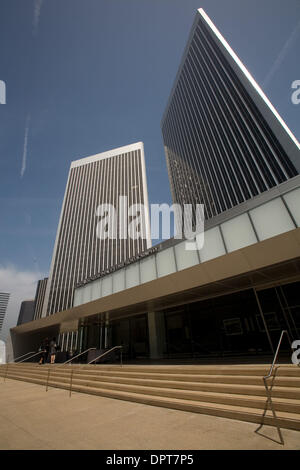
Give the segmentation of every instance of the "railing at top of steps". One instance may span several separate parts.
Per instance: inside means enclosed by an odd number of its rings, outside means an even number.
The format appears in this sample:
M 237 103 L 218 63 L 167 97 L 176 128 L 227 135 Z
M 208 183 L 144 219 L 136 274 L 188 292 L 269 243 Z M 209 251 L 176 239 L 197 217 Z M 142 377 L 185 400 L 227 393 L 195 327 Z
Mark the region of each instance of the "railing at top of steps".
M 90 348 L 88 348 L 88 349 L 80 353 L 68 360 L 58 366 L 58 368 L 63 366 L 69 363 L 70 365 L 72 362 L 72 361 L 81 356 L 92 350 L 96 350 L 96 348 L 94 347 Z M 46 387 L 46 391 L 48 391 L 49 386 L 49 382 L 51 367 L 49 367 L 47 377 Z
M 4 381 L 5 383 L 8 373 L 9 364 L 19 364 L 24 362 L 32 358 L 45 352 L 46 352 L 45 350 L 41 350 L 37 352 L 29 352 L 21 356 L 20 356 L 12 361 L 13 362 L 7 363 L 7 365 L 4 377 Z M 28 357 L 26 357 L 22 360 L 23 361 L 15 362 L 25 356 L 32 353 L 35 353 Z
M 122 367 L 122 352 L 123 346 L 116 346 L 106 351 L 95 358 L 89 362 L 88 361 L 88 365 L 91 364 L 96 361 L 107 355 L 113 351 L 119 349 L 120 349 L 120 364 Z M 70 383 L 69 395 L 71 398 L 72 391 L 73 377 L 74 369 L 72 368 L 71 372 Z
M 280 337 L 275 354 L 274 355 L 273 361 L 269 371 L 268 375 L 264 376 L 263 379 L 266 384 L 266 380 L 270 378 L 272 375 L 275 364 L 276 364 L 279 351 L 282 341 L 284 334 L 286 334 L 290 345 L 290 347 L 292 347 L 292 343 L 289 335 L 287 330 L 282 330 Z
M 116 346 L 106 351 L 95 358 L 88 362 L 88 365 L 100 359 L 115 350 L 120 349 L 120 364 L 122 367 L 122 352 L 123 346 Z M 91 350 L 95 350 L 97 348 L 90 348 L 75 356 L 69 360 L 59 366 L 60 367 L 68 363 L 71 363 L 76 358 Z M 71 367 L 69 394 L 70 398 L 71 397 L 73 380 L 74 369 L 75 368 Z M 49 387 L 49 382 L 51 367 L 49 367 L 48 372 L 46 387 L 46 391 L 48 391 Z
M 18 361 L 19 359 L 26 358 L 24 357 L 30 354 L 33 354 L 37 351 L 31 351 L 29 352 L 28 352 L 25 354 L 16 358 L 12 361 L 11 361 L 12 363 Z M 24 359 L 26 360 L 29 358 Z M 20 362 L 22 362 L 21 360 Z
M 123 346 L 116 346 L 98 356 L 88 363 L 89 364 L 90 364 L 100 359 L 114 350 L 120 349 L 120 364 L 122 367 L 122 352 Z
M 273 372 L 274 368 L 277 361 L 278 355 L 284 334 L 286 334 L 291 348 L 292 350 L 292 343 L 289 334 L 287 330 L 282 330 L 278 343 L 276 351 L 274 355 L 273 361 L 270 367 L 268 374 L 263 377 L 264 385 L 266 390 L 267 400 L 263 416 L 264 419 L 269 403 L 271 408 L 272 412 L 276 425 L 281 444 L 284 445 L 284 442 L 280 427 L 278 423 L 276 412 L 273 405 L 271 394 L 273 383 L 269 389 L 268 385 L 267 380 L 273 377 L 273 382 L 275 377 L 276 371 L 274 375 Z M 262 427 L 262 423 L 256 431 L 256 432 Z

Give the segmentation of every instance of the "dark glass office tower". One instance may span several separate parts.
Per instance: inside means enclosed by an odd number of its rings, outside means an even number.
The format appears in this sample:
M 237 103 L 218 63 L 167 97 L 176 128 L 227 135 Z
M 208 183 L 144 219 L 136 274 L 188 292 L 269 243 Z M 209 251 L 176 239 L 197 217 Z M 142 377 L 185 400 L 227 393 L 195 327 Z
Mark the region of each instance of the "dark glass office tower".
M 180 204 L 204 203 L 206 220 L 283 182 L 299 174 L 300 168 L 299 144 L 257 84 L 202 9 L 197 13 L 183 57 L 162 121 L 162 130 L 173 201 Z
M 35 304 L 34 300 L 26 300 L 21 303 L 21 305 L 18 319 L 17 326 L 18 326 L 25 323 L 30 322 L 34 320 L 34 312 Z
M 42 317 L 70 308 L 73 303 L 74 286 L 79 283 L 133 257 L 151 246 L 148 200 L 143 142 L 139 142 L 72 162 L 70 170 L 57 233 L 49 276 L 46 289 Z M 116 210 L 117 215 L 120 211 L 120 203 L 125 210 L 135 204 L 142 204 L 146 207 L 144 230 L 141 238 L 134 240 L 119 231 L 119 222 L 115 227 L 115 236 L 101 240 L 97 235 L 97 225 L 100 219 L 96 212 L 100 204 L 111 204 Z M 127 198 L 120 201 L 120 195 Z

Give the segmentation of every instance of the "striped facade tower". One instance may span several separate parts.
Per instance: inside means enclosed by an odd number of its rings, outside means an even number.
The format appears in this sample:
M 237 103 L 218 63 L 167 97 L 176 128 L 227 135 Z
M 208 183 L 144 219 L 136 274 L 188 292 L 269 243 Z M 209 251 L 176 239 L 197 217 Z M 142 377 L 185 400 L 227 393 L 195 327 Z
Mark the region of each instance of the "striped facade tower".
M 9 293 L 1 293 L 0 291 L 0 332 L 1 332 L 4 322 L 4 320 L 8 304 L 10 295 Z
M 34 320 L 36 320 L 42 317 L 43 306 L 44 302 L 48 278 L 44 278 L 44 279 L 38 281 L 34 304 Z
M 298 142 L 256 82 L 203 10 L 198 9 L 184 54 L 169 98 L 161 124 L 165 151 L 173 201 L 179 204 L 204 204 L 205 218 L 208 219 L 241 203 L 299 174 L 300 170 L 300 148 Z
M 49 277 L 47 284 L 42 317 L 70 308 L 73 304 L 74 286 L 79 283 L 100 273 L 111 267 L 119 264 L 145 250 L 151 246 L 147 187 L 143 143 L 133 144 L 72 162 L 70 169 L 56 238 Z M 119 212 L 119 196 L 123 196 L 121 204 L 127 203 L 127 209 L 134 204 L 143 204 L 146 208 L 144 232 L 141 238 L 134 240 L 121 234 L 116 226 L 114 238 L 100 239 L 96 232 L 99 219 L 97 215 L 97 208 L 102 204 L 111 204 Z

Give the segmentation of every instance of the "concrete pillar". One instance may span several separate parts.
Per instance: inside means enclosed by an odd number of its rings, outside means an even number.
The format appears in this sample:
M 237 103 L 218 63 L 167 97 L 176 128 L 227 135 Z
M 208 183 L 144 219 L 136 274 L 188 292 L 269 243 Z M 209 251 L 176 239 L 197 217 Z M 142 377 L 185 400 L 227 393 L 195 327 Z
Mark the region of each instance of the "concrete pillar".
M 163 314 L 160 312 L 154 312 L 150 311 L 152 312 L 148 312 L 148 325 L 149 337 L 150 359 L 158 359 L 163 357 L 164 348 L 165 344 L 165 331 Z

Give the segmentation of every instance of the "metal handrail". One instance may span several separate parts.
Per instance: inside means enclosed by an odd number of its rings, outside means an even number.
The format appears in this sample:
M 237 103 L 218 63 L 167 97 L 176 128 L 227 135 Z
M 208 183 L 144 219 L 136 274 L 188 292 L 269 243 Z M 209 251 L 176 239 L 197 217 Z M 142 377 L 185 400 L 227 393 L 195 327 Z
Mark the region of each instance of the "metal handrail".
M 66 361 L 62 364 L 61 363 L 58 367 L 64 366 L 65 364 L 70 363 L 75 359 L 79 357 L 87 352 L 91 350 L 96 350 L 96 348 L 94 347 L 92 348 L 90 348 L 77 355 Z
M 114 350 L 119 349 L 121 349 L 120 362 L 121 367 L 122 365 L 122 352 L 123 346 L 116 346 L 95 358 L 87 364 L 90 364 L 95 361 L 108 354 Z M 72 391 L 73 380 L 74 368 L 71 368 L 70 383 L 69 393 L 69 397 L 71 397 Z
M 122 367 L 122 350 L 123 346 L 116 346 L 103 353 L 89 362 L 88 361 L 88 365 L 106 355 L 116 349 L 121 349 L 120 364 Z M 73 379 L 74 369 L 75 368 L 71 367 L 70 382 L 69 395 L 71 398 Z M 48 372 L 46 387 L 46 391 L 48 391 L 49 385 L 49 379 L 50 375 L 51 367 L 49 367 Z M 97 348 L 88 348 L 90 349 L 86 350 L 73 358 L 72 359 L 72 360 L 90 350 L 94 350 Z M 62 364 L 63 365 L 64 365 L 68 362 L 72 362 L 69 360 Z
M 287 330 L 282 330 L 280 337 L 275 354 L 274 353 L 274 358 L 268 374 L 269 375 L 264 376 L 263 379 L 264 381 L 271 377 L 273 370 L 277 360 L 277 358 L 281 344 L 283 336 L 285 333 L 287 336 L 290 344 L 290 348 L 292 344 L 291 341 L 289 334 Z
M 79 357 L 87 352 L 91 350 L 95 350 L 96 348 L 94 347 L 92 348 L 90 348 L 82 352 L 70 359 L 59 365 L 57 368 L 59 368 L 63 366 L 68 363 L 71 363 L 75 358 Z M 49 382 L 51 367 L 49 367 L 47 377 L 46 387 L 46 391 L 48 391 L 49 386 Z
M 36 352 L 34 351 L 30 351 L 32 352 L 29 352 L 23 355 L 18 357 L 11 362 L 15 362 L 20 359 L 28 355 L 28 354 L 32 354 Z
M 88 365 L 97 360 L 103 357 L 111 352 L 116 349 L 121 349 L 120 364 L 121 366 L 122 364 L 122 352 L 123 346 L 116 346 L 114 347 L 98 356 L 99 357 L 94 358 L 92 361 L 88 362 Z
M 281 444 L 284 445 L 284 440 L 282 435 L 281 430 L 278 424 L 277 416 L 272 402 L 272 399 L 269 387 L 268 388 L 267 380 L 272 376 L 273 372 L 277 359 L 283 336 L 286 334 L 291 348 L 292 346 L 291 340 L 287 330 L 282 330 L 275 354 L 274 355 L 273 361 L 270 367 L 269 373 L 263 377 L 264 384 L 266 391 L 267 399 L 266 406 L 264 411 L 263 418 L 265 416 L 269 403 L 271 408 L 272 412 L 276 425 Z
M 47 352 L 46 350 L 43 350 L 39 351 L 31 356 L 28 357 L 17 363 L 15 364 L 19 364 L 24 362 L 36 356 L 45 352 Z
M 4 382 L 5 382 L 7 377 L 9 364 L 18 364 L 22 363 L 36 356 L 45 352 L 47 352 L 44 350 L 42 350 L 24 359 L 23 360 L 16 363 L 15 363 L 15 359 L 13 362 L 9 363 L 7 363 L 6 372 L 5 371 Z

